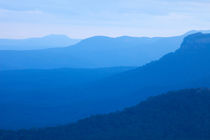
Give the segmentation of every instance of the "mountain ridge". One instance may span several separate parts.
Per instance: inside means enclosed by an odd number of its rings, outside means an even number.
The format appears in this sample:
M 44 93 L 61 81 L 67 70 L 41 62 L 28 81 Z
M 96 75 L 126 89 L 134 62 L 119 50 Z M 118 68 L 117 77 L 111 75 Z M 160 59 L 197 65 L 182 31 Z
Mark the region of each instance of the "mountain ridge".
M 72 114 L 67 114 L 66 109 L 71 112 L 76 112 L 77 115 L 87 116 L 95 114 L 106 113 L 121 110 L 126 107 L 134 105 L 150 96 L 154 96 L 158 94 L 172 90 L 175 90 L 187 88 L 206 87 L 210 87 L 210 68 L 209 64 L 210 60 L 210 48 L 209 50 L 210 43 L 207 43 L 207 47 L 202 47 L 198 51 L 192 47 L 191 51 L 185 49 L 182 51 L 178 50 L 172 53 L 170 53 L 157 60 L 140 67 L 114 75 L 108 78 L 102 79 L 90 84 L 80 86 L 73 90 L 68 87 L 62 87 L 67 84 L 58 81 L 60 86 L 55 86 L 42 90 L 42 86 L 37 86 L 31 85 L 29 89 L 23 88 L 17 89 L 13 88 L 9 88 L 4 92 L 8 100 L 1 98 L 5 103 L 4 106 L 7 106 L 15 108 L 23 109 L 23 107 L 19 107 L 13 103 L 22 104 L 27 104 L 30 100 L 30 104 L 26 107 L 31 110 L 39 110 L 39 108 L 33 108 L 41 104 L 47 105 L 50 107 L 54 106 L 56 101 L 58 106 L 65 108 L 62 113 L 66 113 L 65 117 Z M 41 83 L 48 83 L 53 82 L 54 77 L 52 75 L 50 82 L 46 80 L 41 80 Z M 56 119 L 54 120 L 47 119 L 48 122 L 57 120 L 59 125 L 60 121 Z M 57 116 L 56 108 L 55 111 L 53 116 Z M 5 116 L 8 118 L 6 113 Z M 78 117 L 76 120 L 81 118 Z M 67 118 L 66 120 L 71 121 Z M 19 113 L 20 117 L 21 113 Z
M 210 34 L 204 34 L 200 32 L 199 33 L 193 34 L 186 37 L 183 42 L 181 46 L 180 50 L 185 49 L 185 50 L 189 49 L 187 50 L 192 49 L 202 49 L 202 47 L 209 47 L 207 46 L 210 42 Z
M 79 115 L 84 114 L 87 116 L 92 115 L 96 113 L 104 113 L 111 112 L 125 108 L 125 107 L 134 105 L 148 97 L 172 90 L 175 90 L 187 88 L 206 87 L 210 87 L 210 48 L 209 50 L 210 43 L 207 43 L 198 51 L 192 47 L 191 51 L 185 49 L 182 51 L 178 50 L 172 53 L 170 53 L 157 60 L 140 67 L 121 73 L 112 76 L 108 78 L 102 79 L 91 84 L 79 87 L 76 91 L 68 88 L 64 88 L 61 86 L 53 86 L 53 91 L 51 88 L 43 90 L 40 88 L 32 85 L 31 89 L 26 90 L 22 89 L 12 91 L 13 88 L 9 88 L 4 94 L 8 96 L 8 100 L 4 100 L 6 105 L 11 106 L 14 101 L 18 103 L 25 104 L 30 100 L 32 104 L 27 106 L 30 109 L 37 105 L 42 104 L 47 104 L 52 107 L 56 102 L 60 106 L 64 106 L 72 112 L 77 112 Z M 14 100 L 13 97 L 20 97 Z M 41 81 L 46 83 L 50 81 L 48 81 Z M 21 92 L 21 96 L 17 94 Z M 61 81 L 60 85 L 64 84 Z M 18 106 L 13 105 L 14 108 Z M 53 82 L 53 76 L 51 79 Z M 30 96 L 27 94 L 30 93 Z M 202 36 L 206 36 L 205 34 Z
M 124 39 L 108 38 L 106 37 L 104 41 L 100 36 L 99 39 L 90 38 L 82 41 L 72 46 L 61 48 L 54 48 L 41 50 L 19 51 L 0 51 L 0 59 L 5 61 L 0 61 L 0 70 L 23 69 L 32 69 L 55 68 L 61 68 L 65 67 L 76 68 L 93 68 L 106 67 L 129 66 L 139 66 L 149 62 L 149 61 L 158 59 L 158 58 L 167 53 L 176 50 L 181 43 L 182 38 L 173 37 L 171 38 L 161 38 L 150 41 L 150 39 L 147 41 L 142 41 L 142 39 Z M 171 47 L 165 47 L 169 45 Z
M 74 140 L 79 140 L 83 139 L 88 140 L 111 140 L 118 139 L 125 140 L 129 139 L 136 140 L 142 139 L 159 140 L 184 140 L 188 139 L 193 140 L 199 140 L 197 139 L 207 140 L 210 138 L 210 134 L 208 133 L 210 130 L 210 111 L 209 113 L 210 105 L 210 90 L 205 88 L 200 88 L 198 89 L 188 89 L 170 92 L 153 97 L 151 97 L 137 105 L 132 107 L 127 108 L 122 111 L 103 115 L 98 115 L 87 118 L 79 121 L 75 123 L 67 125 L 48 128 L 26 130 L 12 131 L 6 131 L 0 130 L 0 140 L 19 140 L 17 139 L 26 140 L 49 140 L 47 139 L 54 140 L 60 139 L 65 140 L 69 139 Z
M 164 55 L 170 52 L 173 52 L 179 48 L 183 40 L 186 35 L 170 37 L 155 37 L 151 38 L 143 37 L 128 37 L 124 36 L 120 37 L 112 38 L 104 36 L 97 36 L 85 39 L 72 46 L 68 46 L 61 48 L 52 48 L 40 50 L 8 51 L 0 51 L 0 59 L 5 61 L 0 61 L 0 70 L 23 69 L 44 69 L 69 67 L 70 68 L 92 68 L 107 67 L 130 66 L 141 66 L 152 61 L 157 60 Z

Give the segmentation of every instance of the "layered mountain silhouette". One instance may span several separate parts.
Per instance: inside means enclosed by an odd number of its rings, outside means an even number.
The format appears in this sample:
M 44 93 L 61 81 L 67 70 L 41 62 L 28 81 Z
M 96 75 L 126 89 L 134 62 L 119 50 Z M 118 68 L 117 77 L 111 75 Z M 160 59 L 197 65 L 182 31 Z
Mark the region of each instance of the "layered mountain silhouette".
M 29 50 L 44 49 L 51 48 L 64 47 L 76 44 L 77 43 L 81 40 L 77 39 L 71 39 L 68 37 L 64 35 L 49 35 L 47 36 L 46 36 L 38 38 L 19 39 L 0 39 L 0 50 Z
M 141 37 L 129 37 L 125 36 L 116 38 L 113 38 L 101 36 L 97 36 L 85 39 L 75 45 L 63 48 L 57 48 L 40 50 L 18 51 L 0 51 L 0 59 L 3 61 L 0 61 L 0 70 L 17 69 L 31 69 L 60 68 L 64 68 L 68 67 L 73 68 L 93 68 L 106 67 L 129 66 L 139 66 L 149 62 L 157 59 L 164 55 L 177 49 L 180 45 L 185 35 L 181 36 L 173 37 L 157 37 L 153 38 Z
M 189 89 L 187 90 L 183 90 L 160 95 L 155 97 L 151 97 L 145 101 L 133 107 L 128 108 L 121 112 L 117 112 L 104 115 L 99 115 L 84 119 L 72 124 L 68 125 L 61 126 L 48 128 L 27 130 L 13 131 L 0 131 L 0 140 L 69 140 L 129 140 L 127 139 L 138 140 L 140 139 L 145 140 L 210 140 L 210 111 L 210 89 Z
M 170 90 L 182 89 L 182 88 L 205 87 L 210 87 L 210 64 L 209 66 L 210 58 L 210 34 L 197 33 L 189 36 L 185 38 L 180 48 L 176 51 L 172 53 L 167 54 L 157 61 L 152 62 L 145 65 L 136 69 L 119 74 L 103 81 L 89 88 L 91 92 L 93 97 L 98 100 L 112 100 L 113 104 L 118 109 L 122 108 L 122 103 L 125 105 L 131 105 L 136 103 L 141 100 L 153 95 L 156 95 L 157 93 L 166 92 Z
M 81 40 L 72 40 L 65 36 L 61 35 L 51 35 L 41 38 L 35 38 L 23 40 L 0 40 L 0 50 L 1 50 L 2 46 L 4 51 L 1 51 L 0 52 L 0 70 L 19 69 L 29 69 L 62 68 L 91 68 L 108 67 L 131 66 L 140 66 L 150 62 L 151 61 L 156 60 L 166 54 L 174 51 L 178 49 L 184 38 L 188 35 L 199 32 L 195 30 L 186 33 L 180 36 L 170 37 L 155 37 L 151 38 L 145 37 L 133 37 L 125 36 L 114 38 L 107 37 L 103 36 L 97 36 L 85 39 L 79 42 Z M 43 50 L 30 50 L 32 49 L 41 49 Z M 25 50 L 23 51 L 14 51 L 16 50 Z M 210 32 L 210 31 L 201 31 L 204 32 Z M 45 48 L 53 48 L 51 49 L 44 49 Z
M 30 85 L 30 88 L 8 88 L 2 92 L 1 98 L 4 104 L 3 105 L 15 110 L 20 110 L 19 116 L 24 118 L 26 124 L 35 124 L 30 127 L 39 127 L 45 125 L 54 125 L 72 121 L 68 118 L 62 119 L 66 121 L 61 121 L 62 115 L 60 114 L 68 114 L 69 116 L 77 114 L 74 120 L 80 119 L 87 116 L 95 114 L 104 113 L 120 110 L 128 106 L 134 105 L 148 97 L 172 90 L 187 88 L 202 87 L 210 87 L 210 34 L 195 33 L 197 34 L 190 35 L 185 38 L 180 48 L 175 52 L 167 54 L 160 59 L 133 70 L 129 70 L 97 81 L 93 83 L 82 85 L 74 89 L 70 88 L 64 86 L 67 81 L 60 80 L 58 85 L 43 89 L 37 86 Z M 35 110 L 43 109 L 44 107 L 49 108 L 58 108 L 52 110 L 54 111 L 49 117 L 43 113 L 42 119 L 37 120 L 46 120 L 44 124 L 33 123 L 36 118 L 33 121 L 27 114 L 28 110 L 34 116 L 36 116 Z M 3 109 L 2 109 L 0 113 L 6 117 L 13 116 Z M 13 119 L 14 121 L 10 128 L 20 128 L 15 122 L 20 122 L 20 121 Z M 49 78 L 51 82 L 57 78 Z M 49 81 L 42 80 L 41 82 L 49 83 Z M 52 117 L 57 115 L 57 121 Z M 3 118 L 1 121 L 6 122 Z M 47 114 L 49 112 L 42 111 Z M 27 108 L 22 108 L 27 105 Z M 59 112 L 61 110 L 64 112 Z

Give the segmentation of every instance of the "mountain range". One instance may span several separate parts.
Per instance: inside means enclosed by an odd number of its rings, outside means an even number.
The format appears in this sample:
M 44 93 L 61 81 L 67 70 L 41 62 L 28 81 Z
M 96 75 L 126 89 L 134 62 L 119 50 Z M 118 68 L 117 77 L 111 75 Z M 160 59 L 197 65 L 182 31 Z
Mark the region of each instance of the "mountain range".
M 180 45 L 183 39 L 186 35 L 170 37 L 156 37 L 152 38 L 144 37 L 130 37 L 126 36 L 114 38 L 102 36 L 96 36 L 89 38 L 83 40 L 74 45 L 68 47 L 62 48 L 55 48 L 39 50 L 25 50 L 21 51 L 13 50 L 4 50 L 0 51 L 0 59 L 3 61 L 0 61 L 0 70 L 33 69 L 43 69 L 66 68 L 95 68 L 129 66 L 139 66 L 147 63 L 153 60 L 159 59 L 162 56 L 168 53 L 176 50 Z M 51 41 L 56 42 L 56 39 Z M 29 44 L 35 44 L 34 42 Z M 56 43 L 59 44 L 59 42 Z
M 34 38 L 20 39 L 0 39 L 0 50 L 35 50 L 39 49 L 56 48 L 64 47 L 68 46 L 73 45 L 79 42 L 81 40 L 79 39 L 72 39 L 64 35 L 49 35 L 47 36 Z
M 55 48 L 38 50 L 29 50 L 19 51 L 15 50 L 7 51 L 9 50 L 0 51 L 0 59 L 3 61 L 0 61 L 0 70 L 23 69 L 43 69 L 66 68 L 101 68 L 106 67 L 135 66 L 140 66 L 155 60 L 157 60 L 161 57 L 166 54 L 174 51 L 178 49 L 183 40 L 187 35 L 197 32 L 198 31 L 190 31 L 185 34 L 180 36 L 168 37 L 155 37 L 151 38 L 145 37 L 133 37 L 125 36 L 114 38 L 103 36 L 96 36 L 82 40 L 74 45 L 68 45 L 68 38 L 64 36 L 50 36 L 40 39 L 43 41 L 38 41 L 38 39 L 30 39 L 25 41 L 29 44 L 46 44 L 46 46 L 56 46 L 60 44 L 61 47 L 65 45 L 70 47 L 59 48 Z M 14 43 L 18 45 L 18 43 Z
M 15 82 L 10 78 L 7 82 L 7 78 L 2 79 L 3 87 L 2 85 L 3 92 L 1 92 L 1 102 L 3 107 L 0 113 L 5 115 L 1 120 L 1 124 L 5 123 L 9 116 L 14 116 L 17 112 L 8 111 L 11 110 L 18 110 L 19 113 L 17 118 L 11 118 L 10 120 L 11 124 L 10 128 L 19 128 L 27 123 L 29 125 L 25 127 L 41 127 L 47 125 L 52 125 L 61 124 L 72 121 L 71 119 L 65 116 L 75 116 L 74 121 L 91 115 L 112 112 L 112 111 L 121 110 L 126 107 L 134 105 L 148 97 L 172 90 L 187 88 L 206 87 L 210 87 L 210 34 L 197 33 L 187 36 L 184 40 L 180 48 L 175 51 L 164 56 L 158 60 L 149 63 L 140 67 L 120 72 L 85 84 L 79 84 L 73 88 L 67 84 L 72 82 L 58 77 L 66 77 L 69 73 L 64 73 L 60 72 L 51 74 L 49 78 L 38 80 L 42 84 L 29 84 L 31 86 L 23 86 L 27 88 L 17 86 L 19 81 L 17 79 L 16 84 L 8 84 L 7 83 Z M 37 73 L 35 78 L 31 79 L 32 83 L 34 79 L 42 77 L 42 73 Z M 18 118 L 25 118 L 21 125 L 17 122 L 21 122 Z M 45 123 L 36 123 L 37 120 L 43 120 Z M 12 77 L 14 71 L 10 71 L 10 77 Z M 52 114 L 48 112 L 50 109 L 54 110 Z M 22 77 L 27 77 L 23 71 Z M 24 83 L 30 83 L 30 75 L 28 81 Z M 56 85 L 50 84 L 52 83 L 57 83 Z M 44 73 L 48 73 L 47 69 Z M 38 112 L 42 109 L 42 113 Z M 34 117 L 32 120 L 30 116 Z
M 94 116 L 84 119 L 72 124 L 61 126 L 38 129 L 25 130 L 13 131 L 6 131 L 0 130 L 0 140 L 69 140 L 129 140 L 127 139 L 138 140 L 140 139 L 145 140 L 210 140 L 210 111 L 209 113 L 210 105 L 210 89 L 189 89 L 187 90 L 183 90 L 160 95 L 155 97 L 151 97 L 137 105 L 129 108 L 127 108 L 120 112 L 116 112 L 104 115 L 98 115 Z

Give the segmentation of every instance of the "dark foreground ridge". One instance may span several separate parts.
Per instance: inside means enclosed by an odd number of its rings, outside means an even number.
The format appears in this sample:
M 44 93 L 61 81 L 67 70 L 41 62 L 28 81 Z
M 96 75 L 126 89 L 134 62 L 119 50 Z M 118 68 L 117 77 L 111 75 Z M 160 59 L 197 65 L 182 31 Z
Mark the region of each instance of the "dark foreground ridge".
M 28 130 L 21 130 L 16 132 L 12 131 L 0 131 L 0 140 L 130 140 L 192 140 L 210 140 L 210 89 L 188 89 L 186 90 L 172 92 L 154 97 L 151 97 L 145 101 L 133 107 L 128 108 L 121 112 L 117 112 L 106 115 L 100 115 L 81 120 L 74 124 L 64 126 L 40 129 Z

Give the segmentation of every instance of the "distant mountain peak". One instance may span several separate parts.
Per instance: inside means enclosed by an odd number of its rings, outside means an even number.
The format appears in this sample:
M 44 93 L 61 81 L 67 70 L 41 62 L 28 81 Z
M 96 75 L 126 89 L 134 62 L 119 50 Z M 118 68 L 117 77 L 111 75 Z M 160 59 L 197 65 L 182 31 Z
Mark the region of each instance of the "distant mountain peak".
M 187 36 L 198 33 L 210 33 L 210 30 L 192 30 L 187 32 L 183 35 L 186 36 Z
M 180 50 L 198 49 L 201 49 L 209 47 L 210 49 L 210 34 L 206 34 L 199 32 L 194 34 L 193 34 L 186 37 L 185 38 L 181 46 Z
M 113 38 L 105 36 L 92 36 L 94 37 L 90 37 L 81 41 L 82 42 L 93 42 L 94 43 L 96 41 L 101 41 L 113 39 Z
M 66 39 L 70 39 L 67 35 L 59 34 L 49 34 L 51 35 L 47 35 L 41 38 L 45 38 L 54 39 L 55 37 L 55 39 L 59 38 Z

